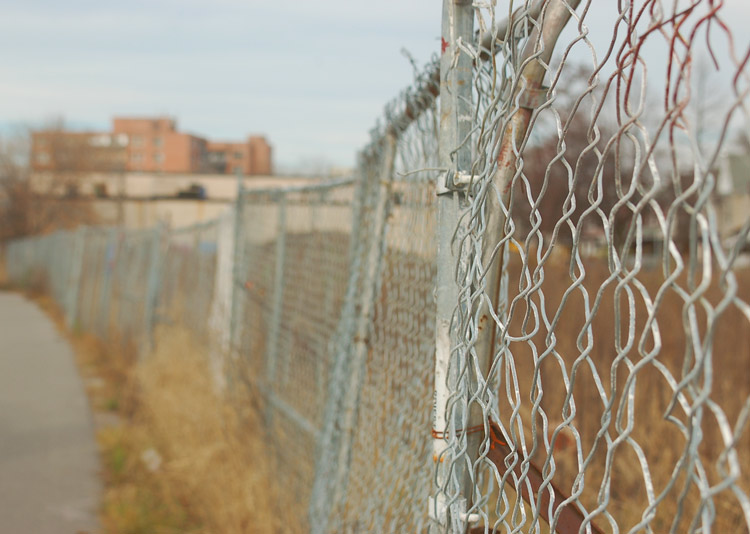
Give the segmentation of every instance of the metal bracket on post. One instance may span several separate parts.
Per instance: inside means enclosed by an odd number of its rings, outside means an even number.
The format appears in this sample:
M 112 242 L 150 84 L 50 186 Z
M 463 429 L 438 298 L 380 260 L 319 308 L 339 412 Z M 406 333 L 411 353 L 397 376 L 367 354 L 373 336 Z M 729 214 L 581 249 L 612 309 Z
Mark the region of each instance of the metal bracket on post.
M 461 171 L 447 171 L 438 180 L 436 188 L 436 193 L 438 196 L 442 195 L 451 194 L 454 192 L 464 192 L 467 190 L 473 179 L 473 174 Z
M 450 194 L 454 192 L 465 192 L 473 182 L 474 176 L 471 172 L 467 172 L 459 169 L 446 171 L 438 181 L 436 194 L 441 195 Z M 548 95 L 549 87 L 545 86 L 538 87 L 528 86 L 523 89 L 517 96 L 517 104 L 519 108 L 530 110 L 536 109 L 545 104 L 548 100 Z

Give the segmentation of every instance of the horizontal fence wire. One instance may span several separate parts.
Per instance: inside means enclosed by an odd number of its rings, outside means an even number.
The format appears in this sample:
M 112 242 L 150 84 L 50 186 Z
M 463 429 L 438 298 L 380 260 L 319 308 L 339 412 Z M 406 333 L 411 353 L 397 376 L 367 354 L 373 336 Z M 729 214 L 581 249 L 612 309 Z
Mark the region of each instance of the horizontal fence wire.
M 736 47 L 722 2 L 708 0 L 607 2 L 551 0 L 464 3 L 446 0 L 441 51 L 387 107 L 360 154 L 354 177 L 306 186 L 240 191 L 234 207 L 218 219 L 175 230 L 163 225 L 145 231 L 91 226 L 13 241 L 4 249 L 7 274 L 14 284 L 45 288 L 62 307 L 70 327 L 125 344 L 145 356 L 153 345 L 156 328 L 187 327 L 208 357 L 220 388 L 252 390 L 262 417 L 262 432 L 278 482 L 296 506 L 285 520 L 303 532 L 553 533 L 749 532 L 750 524 L 750 144 L 748 140 L 748 51 Z

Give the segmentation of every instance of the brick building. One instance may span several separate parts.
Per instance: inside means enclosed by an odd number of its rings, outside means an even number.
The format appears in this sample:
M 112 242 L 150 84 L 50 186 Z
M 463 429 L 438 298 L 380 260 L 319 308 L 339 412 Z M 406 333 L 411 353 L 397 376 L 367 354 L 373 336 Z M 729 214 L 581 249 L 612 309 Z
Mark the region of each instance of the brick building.
M 215 143 L 198 136 L 177 131 L 175 120 L 167 117 L 145 118 L 114 117 L 112 132 L 69 132 L 61 130 L 45 130 L 32 133 L 31 167 L 35 171 L 113 171 L 183 173 L 235 173 L 239 170 L 246 175 L 272 175 L 271 148 L 263 136 L 252 136 L 242 143 Z
M 250 136 L 245 143 L 219 142 L 209 142 L 207 148 L 209 163 L 212 172 L 229 174 L 233 174 L 240 170 L 246 175 L 271 174 L 271 147 L 262 136 Z

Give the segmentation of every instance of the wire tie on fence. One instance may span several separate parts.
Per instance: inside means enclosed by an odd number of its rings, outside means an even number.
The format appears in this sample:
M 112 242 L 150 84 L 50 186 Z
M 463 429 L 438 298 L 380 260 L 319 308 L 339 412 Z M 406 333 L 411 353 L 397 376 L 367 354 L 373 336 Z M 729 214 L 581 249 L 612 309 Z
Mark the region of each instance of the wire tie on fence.
M 490 449 L 493 450 L 496 448 L 496 445 L 507 446 L 507 443 L 496 436 L 494 432 L 490 431 Z
M 483 424 L 465 429 L 457 429 L 455 434 L 464 433 L 467 435 L 479 432 L 484 429 L 484 425 Z M 447 431 L 439 431 L 433 428 L 431 433 L 433 438 L 438 439 L 446 439 Z
M 506 442 L 498 438 L 490 425 L 490 445 L 491 449 L 494 449 L 496 445 L 507 446 Z M 464 433 L 466 436 L 474 433 L 481 432 L 485 428 L 483 424 L 465 429 L 457 429 L 456 434 Z M 447 431 L 439 431 L 433 428 L 431 432 L 432 437 L 436 439 L 446 439 Z

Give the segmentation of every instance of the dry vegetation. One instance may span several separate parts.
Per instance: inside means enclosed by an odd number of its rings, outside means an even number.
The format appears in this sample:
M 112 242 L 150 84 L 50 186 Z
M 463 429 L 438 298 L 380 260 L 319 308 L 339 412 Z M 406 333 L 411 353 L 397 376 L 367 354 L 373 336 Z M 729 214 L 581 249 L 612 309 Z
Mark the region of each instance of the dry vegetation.
M 649 524 L 656 532 L 669 531 L 675 518 L 681 518 L 676 525 L 677 532 L 687 532 L 700 498 L 694 485 L 687 493 L 683 513 L 678 513 L 678 504 L 685 480 L 682 476 L 671 490 L 667 484 L 687 442 L 679 427 L 667 419 L 668 415 L 684 422 L 688 419 L 679 406 L 668 410 L 673 389 L 653 364 L 648 364 L 638 371 L 632 414 L 634 425 L 630 436 L 639 443 L 648 462 L 656 495 L 666 489 L 666 497 Z M 592 342 L 578 336 L 584 325 L 583 298 L 580 291 L 573 292 L 563 307 L 555 332 L 555 347 L 563 360 L 569 376 L 583 348 L 589 346 L 605 392 L 614 402 L 613 419 L 605 424 L 613 438 L 626 428 L 628 409 L 619 429 L 616 422 L 618 408 L 624 401 L 623 390 L 630 366 L 643 361 L 637 345 L 642 340 L 644 351 L 652 350 L 655 340 L 645 329 L 646 310 L 641 298 L 636 295 L 633 347 L 621 352 L 628 357 L 617 359 L 615 306 L 619 304 L 621 312 L 621 346 L 626 346 L 628 312 L 623 294 L 617 304 L 614 283 L 602 290 L 600 307 L 592 323 Z M 700 375 L 697 381 L 711 390 L 711 399 L 725 412 L 730 426 L 734 427 L 742 407 L 750 393 L 750 325 L 739 309 L 732 305 L 718 318 L 712 347 L 713 377 Z M 573 396 L 577 410 L 571 424 L 580 434 L 584 457 L 590 453 L 593 461 L 586 471 L 584 492 L 581 499 L 590 510 L 596 508 L 597 494 L 606 462 L 607 445 L 595 437 L 602 427 L 603 406 L 589 365 L 584 362 L 577 368 Z M 614 451 L 608 511 L 616 519 L 621 530 L 626 531 L 640 521 L 648 505 L 643 473 L 634 450 L 628 443 L 623 443 Z M 672 289 L 668 289 L 656 315 L 661 337 L 661 347 L 656 358 L 679 381 L 683 375 L 683 362 L 687 361 L 689 370 L 694 364 L 692 352 L 686 350 L 686 338 L 692 333 L 683 329 L 684 300 Z M 697 452 L 711 484 L 718 484 L 725 478 L 726 461 L 721 456 L 725 446 L 714 415 L 705 409 L 701 423 L 703 435 Z M 538 365 L 543 391 L 541 406 L 550 418 L 550 434 L 565 418 L 563 411 L 565 392 L 559 364 L 550 354 Z M 543 327 L 529 342 L 513 342 L 511 348 L 518 374 L 523 404 L 530 410 L 534 359 L 530 346 L 535 343 L 540 355 L 547 344 Z M 554 444 L 556 467 L 555 483 L 570 494 L 578 470 L 574 438 L 569 429 L 563 429 Z M 543 287 L 547 310 L 557 310 L 565 291 L 571 283 L 567 260 L 560 258 L 546 266 Z M 723 490 L 715 499 L 717 506 L 714 532 L 746 533 L 741 507 L 730 490 Z M 609 275 L 605 260 L 590 258 L 587 262 L 584 283 L 592 300 Z M 643 269 L 638 278 L 653 298 L 664 281 L 660 268 Z M 750 432 L 746 427 L 737 446 L 743 473 L 750 471 Z M 744 302 L 750 301 L 750 269 L 736 271 L 739 296 Z M 511 335 L 521 336 L 527 305 L 519 300 L 511 325 Z M 703 296 L 714 308 L 725 294 L 714 279 Z M 519 265 L 516 261 L 511 267 L 511 280 L 519 281 Z M 698 315 L 698 330 L 705 335 L 706 317 Z M 738 482 L 748 492 L 750 487 L 746 476 Z M 501 413 L 512 413 L 507 401 L 501 407 Z M 545 456 L 542 448 L 536 459 L 541 466 Z M 526 429 L 531 427 L 529 411 L 524 417 Z M 686 277 L 682 275 L 676 282 L 687 288 Z M 691 402 L 701 392 L 686 392 Z M 596 521 L 604 528 L 607 521 Z M 540 304 L 537 296 L 530 301 Z
M 242 394 L 231 403 L 218 394 L 204 354 L 196 348 L 186 333 L 171 331 L 163 333 L 153 355 L 138 366 L 135 376 L 138 404 L 133 423 L 149 435 L 152 447 L 164 460 L 160 469 L 162 481 L 180 502 L 188 504 L 186 512 L 200 527 L 197 531 L 229 533 L 288 532 L 282 495 L 274 484 L 273 469 L 267 460 L 268 454 L 258 420 L 258 412 L 252 399 Z
M 108 533 L 184 532 L 229 534 L 291 532 L 282 493 L 274 484 L 273 467 L 266 459 L 268 455 L 252 399 L 243 396 L 231 402 L 218 393 L 204 355 L 185 332 L 172 330 L 161 332 L 156 349 L 151 356 L 131 369 L 122 409 L 123 424 L 100 430 L 99 437 L 106 469 L 107 487 L 102 516 Z
M 217 390 L 204 353 L 184 330 L 170 329 L 159 332 L 157 346 L 151 355 L 138 362 L 132 345 L 125 340 L 112 340 L 105 344 L 91 335 L 77 332 L 70 335 L 95 415 L 105 489 L 100 514 L 104 534 L 214 534 L 295 533 L 290 515 L 294 503 L 287 502 L 274 480 L 273 470 L 257 417 L 257 406 L 246 392 L 235 393 L 232 403 Z M 64 319 L 58 307 L 38 286 L 31 295 L 64 332 Z
M 218 394 L 206 357 L 207 350 L 183 329 L 171 328 L 158 331 L 156 351 L 139 363 L 125 340 L 112 339 L 106 345 L 88 335 L 76 334 L 74 340 L 100 422 L 99 436 L 106 486 L 101 518 L 107 534 L 296 532 L 295 526 L 304 524 L 305 505 L 289 501 L 300 487 L 278 487 L 277 451 L 266 449 L 266 443 L 291 447 L 294 443 L 268 440 L 259 399 L 250 396 L 245 387 L 235 387 L 230 397 Z M 677 426 L 665 418 L 672 389 L 651 363 L 638 372 L 632 436 L 642 447 L 657 494 L 664 489 L 687 441 Z M 713 346 L 712 399 L 723 409 L 732 427 L 750 391 L 750 324 L 736 307 L 730 306 L 719 319 Z M 602 425 L 602 405 L 588 364 L 579 366 L 573 391 L 577 411 L 571 423 L 579 433 L 584 455 L 593 455 L 585 476 L 585 489 L 580 499 L 590 510 L 596 508 L 597 495 L 606 460 L 606 445 L 595 438 Z M 628 317 L 623 302 L 616 303 L 614 283 L 602 291 L 600 307 L 592 324 L 591 354 L 606 393 L 620 403 L 628 361 L 615 362 L 615 305 L 621 306 L 622 318 Z M 640 521 L 647 504 L 643 475 L 633 448 L 625 442 L 614 453 L 608 511 L 624 532 Z M 683 324 L 684 299 L 672 289 L 668 289 L 657 313 L 662 343 L 657 358 L 675 377 L 681 377 L 686 351 Z M 555 345 L 569 375 L 583 347 L 577 337 L 583 325 L 583 297 L 578 290 L 567 299 L 555 330 Z M 564 388 L 559 364 L 549 355 L 538 366 L 544 388 L 541 405 L 550 419 L 550 431 L 563 420 Z M 523 406 L 530 407 L 534 361 L 531 342 L 539 349 L 548 345 L 543 331 L 524 341 L 511 343 Z M 694 488 L 687 492 L 683 514 L 678 514 L 678 503 L 685 479 L 680 478 L 649 522 L 654 532 L 668 532 L 675 517 L 692 518 L 699 498 Z M 697 451 L 712 485 L 721 481 L 723 442 L 712 415 L 706 414 L 702 423 L 704 434 Z M 577 472 L 575 443 L 567 429 L 554 441 L 555 485 L 570 494 Z M 565 255 L 554 257 L 546 266 L 543 287 L 546 310 L 556 310 L 571 280 Z M 746 533 L 737 500 L 727 489 L 714 498 L 717 505 L 714 532 Z M 644 334 L 646 311 L 642 301 L 636 298 L 635 345 L 625 352 L 633 364 L 642 360 L 637 341 L 642 337 L 647 352 L 655 340 Z M 588 258 L 584 285 L 592 297 L 610 275 L 604 259 Z M 665 282 L 659 268 L 640 271 L 637 277 L 652 297 Z M 743 473 L 750 471 L 750 433 L 746 427 L 737 448 Z M 519 299 L 510 325 L 512 336 L 521 337 L 527 304 Z M 739 298 L 750 302 L 750 269 L 737 270 Z M 724 291 L 714 280 L 703 296 L 715 307 Z M 521 280 L 518 260 L 511 264 L 510 280 Z M 612 437 L 620 432 L 614 420 L 606 423 Z M 688 532 L 687 518 L 676 525 L 676 532 Z M 521 411 L 526 429 L 530 428 L 530 411 Z M 45 308 L 56 314 L 49 298 L 40 299 Z M 541 466 L 545 458 L 540 448 L 534 460 Z M 699 331 L 705 331 L 706 317 L 698 317 Z M 670 414 L 684 421 L 685 415 L 677 408 Z M 596 521 L 607 532 L 612 531 L 600 516 Z M 739 482 L 746 492 L 750 489 L 746 476 Z M 676 281 L 686 288 L 685 276 Z M 512 412 L 506 404 L 500 413 Z M 530 300 L 541 305 L 537 295 Z
M 96 152 L 88 145 L 79 141 L 73 147 L 68 140 L 77 138 L 69 135 L 62 122 L 56 122 L 45 137 L 59 172 L 49 173 L 45 176 L 33 172 L 30 166 L 31 132 L 25 132 L 10 136 L 0 136 L 0 242 L 30 235 L 46 234 L 58 230 L 75 228 L 81 225 L 96 224 L 99 220 L 90 202 L 78 197 L 79 187 L 95 160 Z

